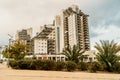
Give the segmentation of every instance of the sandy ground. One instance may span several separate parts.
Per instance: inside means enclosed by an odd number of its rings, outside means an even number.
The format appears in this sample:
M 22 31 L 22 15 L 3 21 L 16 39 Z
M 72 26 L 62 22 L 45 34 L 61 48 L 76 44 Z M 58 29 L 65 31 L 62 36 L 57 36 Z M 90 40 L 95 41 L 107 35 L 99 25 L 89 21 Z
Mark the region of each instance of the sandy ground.
M 14 70 L 9 68 L 8 69 L 6 65 L 0 64 L 0 80 L 120 80 L 120 74 L 104 73 L 96 73 L 80 72 L 69 72 L 53 71 L 43 71 L 35 70 L 37 71 L 33 70 Z

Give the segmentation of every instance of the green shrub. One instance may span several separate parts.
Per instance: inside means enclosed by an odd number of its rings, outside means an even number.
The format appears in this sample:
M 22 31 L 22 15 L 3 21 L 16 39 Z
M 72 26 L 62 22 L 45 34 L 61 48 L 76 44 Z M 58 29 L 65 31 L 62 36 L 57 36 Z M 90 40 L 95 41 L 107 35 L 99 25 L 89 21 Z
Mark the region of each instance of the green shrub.
M 10 61 L 9 65 L 14 69 L 35 69 L 34 60 L 19 60 L 15 61 L 17 60 L 13 60 L 11 61 Z
M 84 62 L 80 62 L 80 64 L 79 62 L 77 66 L 78 70 L 83 71 L 87 70 L 88 65 L 86 65 L 88 64 Z
M 42 67 L 44 64 L 43 60 L 35 60 L 34 65 L 35 65 L 35 69 L 38 70 L 42 70 Z
M 18 64 L 21 70 L 22 69 L 30 69 L 31 65 L 31 61 L 25 60 L 20 60 L 19 59 Z
M 56 66 L 56 63 L 54 61 L 50 60 L 45 60 L 43 61 L 42 70 L 55 70 Z
M 56 64 L 54 61 L 48 60 L 36 60 L 35 62 L 35 66 L 36 70 L 55 70 Z
M 120 62 L 117 62 L 114 66 L 114 72 L 120 73 Z
M 10 67 L 14 69 L 20 69 L 18 62 L 19 61 L 11 60 L 9 63 Z
M 91 72 L 101 71 L 102 70 L 102 66 L 98 63 L 97 62 L 93 62 L 91 63 L 87 63 L 89 64 L 88 67 L 88 71 Z
M 68 60 L 66 67 L 68 72 L 69 71 L 73 71 L 77 68 L 77 64 L 75 62 L 69 61 Z
M 20 69 L 27 69 L 25 68 L 29 66 L 25 64 L 27 63 L 26 62 L 22 60 L 19 60 L 18 63 L 18 65 Z M 24 66 L 25 66 L 25 67 L 24 68 Z
M 56 62 L 56 70 L 59 71 L 60 71 L 66 68 L 66 63 L 64 62 L 58 61 L 60 62 Z

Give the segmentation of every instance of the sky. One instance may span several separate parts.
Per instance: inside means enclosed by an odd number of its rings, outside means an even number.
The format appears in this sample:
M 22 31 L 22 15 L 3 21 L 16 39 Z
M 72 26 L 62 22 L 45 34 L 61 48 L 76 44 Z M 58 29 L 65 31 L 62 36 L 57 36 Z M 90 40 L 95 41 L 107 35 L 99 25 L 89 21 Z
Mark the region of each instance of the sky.
M 46 24 L 51 24 L 53 21 L 55 16 L 59 14 L 63 8 L 64 9 L 65 9 L 74 4 L 79 6 L 80 9 L 84 12 L 89 15 L 89 29 L 91 46 L 92 48 L 95 44 L 95 42 L 99 42 L 99 40 L 115 40 L 116 42 L 120 42 L 120 4 L 119 6 L 120 0 L 0 0 L 0 46 L 5 45 L 9 44 L 8 43 L 9 36 L 6 34 L 12 34 L 10 35 L 15 36 L 17 30 L 26 29 L 30 27 L 34 28 L 33 29 L 33 33 L 39 32 L 40 30 L 40 26 Z

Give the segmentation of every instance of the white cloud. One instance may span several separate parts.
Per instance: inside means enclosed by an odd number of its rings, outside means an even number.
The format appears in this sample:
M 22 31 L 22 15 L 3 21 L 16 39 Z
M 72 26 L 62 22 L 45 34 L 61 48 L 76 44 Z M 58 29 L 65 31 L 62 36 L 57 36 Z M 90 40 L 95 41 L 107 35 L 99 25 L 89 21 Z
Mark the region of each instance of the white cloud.
M 120 35 L 120 30 L 117 26 L 113 25 L 109 25 L 107 29 L 103 27 L 104 28 L 99 28 L 95 29 L 96 33 L 103 33 L 101 34 L 96 37 L 91 38 L 91 44 L 92 42 L 91 48 L 92 46 L 92 49 L 95 44 L 96 41 L 97 43 L 101 40 L 113 40 L 117 42 L 120 42 L 120 38 L 119 33 Z
M 1 43 L 5 43 L 5 39 L 7 40 L 6 34 L 9 33 L 13 35 L 14 35 L 17 30 L 20 29 L 24 28 L 33 27 L 34 31 L 35 32 L 39 31 L 40 24 L 41 25 L 51 23 L 54 18 L 55 15 L 59 14 L 60 10 L 66 8 L 73 4 L 77 4 L 83 12 L 85 12 L 90 15 L 89 21 L 90 27 L 90 31 L 94 31 L 98 36 L 91 39 L 92 44 L 100 39 L 118 39 L 119 29 L 118 27 L 114 27 L 117 25 L 110 25 L 113 24 L 119 21 L 120 17 L 120 13 L 119 11 L 120 7 L 116 7 L 119 5 L 119 0 L 113 1 L 113 0 L 75 0 L 0 0 L 0 23 L 0 41 Z M 114 5 L 113 3 L 114 2 Z M 106 25 L 107 24 L 109 25 Z M 114 34 L 116 35 L 113 35 Z

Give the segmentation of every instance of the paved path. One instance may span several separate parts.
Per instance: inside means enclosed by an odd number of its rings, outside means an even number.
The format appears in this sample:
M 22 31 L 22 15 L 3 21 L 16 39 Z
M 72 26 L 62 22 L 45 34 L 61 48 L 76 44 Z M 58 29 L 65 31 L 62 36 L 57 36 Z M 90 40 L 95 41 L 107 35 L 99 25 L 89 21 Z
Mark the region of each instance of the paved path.
M 120 80 L 120 74 L 116 74 L 102 73 L 96 73 L 80 72 L 69 72 L 53 71 L 43 71 L 35 70 L 37 71 L 33 70 L 14 70 L 9 68 L 8 69 L 6 65 L 0 64 L 0 80 Z

